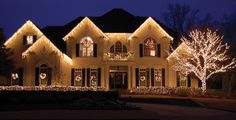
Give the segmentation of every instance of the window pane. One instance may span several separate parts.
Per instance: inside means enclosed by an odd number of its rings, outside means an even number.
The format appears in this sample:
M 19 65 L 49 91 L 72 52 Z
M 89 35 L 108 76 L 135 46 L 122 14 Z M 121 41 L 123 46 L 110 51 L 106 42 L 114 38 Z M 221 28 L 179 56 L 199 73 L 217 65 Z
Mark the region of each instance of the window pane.
M 144 44 L 144 56 L 156 56 L 156 48 L 155 44 L 156 44 L 155 40 L 151 37 L 147 37 L 149 38 L 145 39 Z
M 93 42 L 91 38 L 92 37 L 85 37 L 81 39 L 80 43 L 81 45 L 80 50 L 81 52 L 79 53 L 82 53 L 82 56 L 93 56 Z

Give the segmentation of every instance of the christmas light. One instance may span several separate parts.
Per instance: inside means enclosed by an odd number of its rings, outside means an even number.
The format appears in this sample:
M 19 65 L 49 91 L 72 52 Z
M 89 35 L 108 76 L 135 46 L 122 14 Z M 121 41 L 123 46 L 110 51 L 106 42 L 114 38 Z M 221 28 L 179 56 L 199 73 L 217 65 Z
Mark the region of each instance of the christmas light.
M 93 91 L 95 90 L 93 89 L 95 88 L 90 87 L 86 87 L 72 86 L 58 86 L 54 85 L 56 86 L 52 85 L 54 86 L 0 86 L 0 91 Z M 105 91 L 109 91 L 105 88 L 101 87 L 96 87 L 96 90 L 95 91 Z
M 130 40 L 136 36 L 136 34 L 137 34 L 144 29 L 146 25 L 154 25 L 155 29 L 156 27 L 159 33 L 162 37 L 167 38 L 170 40 L 174 40 L 173 39 L 160 25 L 154 20 L 150 17 L 141 25 L 140 26 L 139 28 L 135 30 L 136 31 L 132 33 L 128 39 Z
M 103 38 L 104 36 L 105 39 L 109 39 L 108 38 L 106 35 L 106 34 L 103 33 L 91 20 L 87 17 L 85 17 L 81 22 L 77 24 L 78 25 L 74 27 L 63 39 L 65 41 L 69 39 L 71 37 L 69 36 L 74 36 L 74 35 L 78 29 L 80 29 L 85 23 L 85 25 L 88 24 L 92 26 L 94 30 L 101 34 Z
M 31 46 L 24 52 L 22 53 L 22 57 L 24 58 L 33 50 L 38 48 L 36 47 L 38 47 L 43 44 L 46 45 L 44 44 L 48 44 L 48 47 L 54 50 L 59 56 L 63 57 L 65 61 L 71 65 L 72 65 L 72 59 L 70 58 L 59 50 L 46 36 L 43 36 L 40 38 Z
M 6 47 L 9 43 L 13 42 L 11 41 L 18 37 L 18 35 L 22 33 L 27 27 L 31 27 L 33 29 L 37 32 L 37 35 L 41 37 L 43 34 L 40 30 L 40 29 L 35 26 L 32 21 L 28 20 L 29 21 L 25 21 L 27 22 L 15 32 L 4 44 Z
M 225 72 L 228 70 L 236 67 L 236 60 L 234 59 L 230 59 L 226 54 L 229 47 L 227 44 L 222 44 L 222 42 L 223 36 L 221 36 L 217 35 L 216 31 L 212 31 L 208 29 L 206 30 L 208 31 L 204 32 L 197 30 L 190 32 L 189 36 L 190 40 L 184 37 L 181 39 L 183 43 L 166 59 L 170 60 L 173 59 L 176 61 L 172 68 L 176 71 L 177 71 L 186 76 L 191 73 L 192 73 L 201 80 L 202 84 L 202 90 L 204 94 L 206 91 L 206 80 L 210 78 L 213 74 L 221 72 Z M 180 47 L 184 47 L 185 48 L 180 48 Z M 180 50 L 184 50 L 184 52 L 182 51 Z

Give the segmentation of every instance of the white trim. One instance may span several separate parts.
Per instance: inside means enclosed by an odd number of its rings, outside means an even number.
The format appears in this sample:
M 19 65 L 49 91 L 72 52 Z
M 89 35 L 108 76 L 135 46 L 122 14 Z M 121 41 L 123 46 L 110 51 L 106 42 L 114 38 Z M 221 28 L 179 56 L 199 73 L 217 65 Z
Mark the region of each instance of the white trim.
M 14 39 L 15 39 L 17 35 L 21 33 L 27 26 L 31 26 L 37 33 L 39 36 L 42 36 L 43 34 L 40 30 L 32 21 L 28 20 L 29 21 L 25 21 L 27 22 L 25 23 L 11 36 L 4 44 L 6 46 Z
M 107 35 L 102 32 L 88 17 L 85 17 L 82 21 L 75 26 L 68 34 L 64 37 L 63 38 L 64 41 L 68 40 L 69 37 L 75 35 L 73 34 L 77 32 L 75 32 L 78 28 L 79 30 L 81 26 L 87 22 L 93 26 L 94 26 L 96 31 L 103 35 L 106 39 L 108 39 Z

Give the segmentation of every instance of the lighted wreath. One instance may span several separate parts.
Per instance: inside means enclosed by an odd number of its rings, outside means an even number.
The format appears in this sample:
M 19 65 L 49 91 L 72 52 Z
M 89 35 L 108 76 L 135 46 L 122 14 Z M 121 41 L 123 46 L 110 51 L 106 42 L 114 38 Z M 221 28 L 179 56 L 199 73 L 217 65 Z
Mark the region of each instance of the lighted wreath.
M 40 79 L 45 79 L 47 77 L 46 73 L 40 73 Z
M 92 81 L 96 81 L 97 77 L 96 79 L 96 76 L 92 75 L 90 79 Z
M 139 77 L 141 78 L 140 79 L 142 82 L 146 80 L 144 79 L 146 79 L 144 75 Z
M 77 75 L 75 78 L 76 81 L 81 81 L 81 79 L 82 79 L 80 75 Z
M 16 73 L 12 73 L 12 75 L 11 75 L 13 80 L 17 79 L 18 78 L 19 78 L 18 74 Z
M 159 73 L 157 74 L 155 74 L 155 79 L 156 81 L 160 81 L 161 79 L 161 74 Z

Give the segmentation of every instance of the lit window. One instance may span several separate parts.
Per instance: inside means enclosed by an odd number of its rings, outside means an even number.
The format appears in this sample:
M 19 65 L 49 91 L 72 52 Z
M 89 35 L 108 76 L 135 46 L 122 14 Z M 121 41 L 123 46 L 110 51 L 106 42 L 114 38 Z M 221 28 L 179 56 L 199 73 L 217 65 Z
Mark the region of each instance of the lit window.
M 162 70 L 160 69 L 154 69 L 154 85 L 157 86 L 162 86 Z
M 150 56 L 155 56 L 156 54 L 155 55 L 155 50 L 151 50 L 150 52 Z
M 32 45 L 34 40 L 33 37 L 34 39 L 33 35 L 27 35 L 26 38 L 27 45 Z
M 86 57 L 93 56 L 93 50 L 94 52 L 93 47 L 93 42 L 91 38 L 92 37 L 86 37 L 82 38 L 80 42 L 81 46 L 80 51 L 82 54 L 80 55 L 84 56 L 88 56 Z
M 146 69 L 140 69 L 139 76 L 140 82 L 140 86 L 146 86 L 147 82 L 147 80 Z
M 156 44 L 155 40 L 151 37 L 148 37 L 144 42 L 144 56 L 156 56 Z
M 187 76 L 185 76 L 178 71 L 177 72 L 177 86 L 184 87 L 188 86 L 187 85 Z

